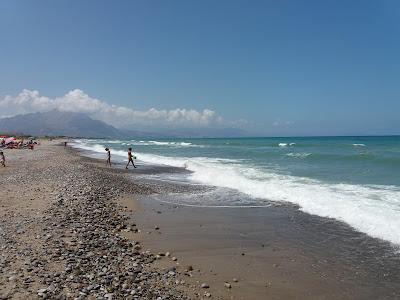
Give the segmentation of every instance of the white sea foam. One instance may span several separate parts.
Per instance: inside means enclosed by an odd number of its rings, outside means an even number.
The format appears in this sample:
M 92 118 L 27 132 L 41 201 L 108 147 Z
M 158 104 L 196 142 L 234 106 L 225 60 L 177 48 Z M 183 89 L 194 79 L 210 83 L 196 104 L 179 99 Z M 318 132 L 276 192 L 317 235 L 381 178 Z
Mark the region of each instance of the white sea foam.
M 152 141 L 148 141 L 148 143 L 156 145 L 171 145 L 171 144 L 170 142 L 166 142 Z
M 193 172 L 191 179 L 205 184 L 234 189 L 260 200 L 285 201 L 298 204 L 304 212 L 321 216 L 333 218 L 345 222 L 360 231 L 375 237 L 387 240 L 400 245 L 400 235 L 397 230 L 400 226 L 400 189 L 395 187 L 381 186 L 379 188 L 367 186 L 344 184 L 328 184 L 306 178 L 275 174 L 249 167 L 236 163 L 222 163 L 215 159 L 197 158 L 173 158 L 161 157 L 147 154 L 142 157 L 149 162 L 173 165 L 179 167 L 185 167 Z
M 202 145 L 196 145 L 189 142 L 177 142 L 161 141 L 157 141 L 153 140 L 145 141 L 141 140 L 139 141 L 133 140 L 129 142 L 131 143 L 123 143 L 121 144 L 127 145 L 131 145 L 150 146 L 159 146 L 178 147 L 205 147 Z
M 118 140 L 104 140 L 104 143 L 109 144 L 117 144 L 124 143 L 122 141 Z
M 155 141 L 148 141 L 148 144 L 153 145 L 171 146 L 174 147 L 198 147 L 202 145 L 193 145 L 192 143 L 188 142 L 173 142 Z
M 71 143 L 71 145 L 75 148 L 81 149 L 83 150 L 92 151 L 96 153 L 105 153 L 105 146 L 100 144 L 90 144 L 85 140 L 76 140 Z
M 297 143 L 279 143 L 278 146 L 281 147 L 293 146 Z
M 354 145 L 352 146 L 359 147 L 364 147 L 367 145 L 359 143 L 355 143 L 351 145 Z
M 183 157 L 168 157 L 144 153 L 138 153 L 139 159 L 149 163 L 183 167 L 194 172 L 189 177 L 195 182 L 239 191 L 253 198 L 261 204 L 267 201 L 289 202 L 299 205 L 300 209 L 305 212 L 342 221 L 348 224 L 354 228 L 371 236 L 389 241 L 400 246 L 400 236 L 399 232 L 400 224 L 400 188 L 393 186 L 338 184 L 327 183 L 302 177 L 278 174 L 267 169 L 262 169 L 244 163 L 239 160 L 231 160 L 202 157 L 189 158 Z M 79 147 L 84 149 L 105 152 L 102 145 L 92 145 L 88 146 L 81 143 Z M 120 151 L 115 154 L 125 156 L 126 152 Z M 226 204 L 229 205 L 229 196 Z
M 118 144 L 130 146 L 140 145 L 141 146 L 159 146 L 180 147 L 204 147 L 204 145 L 199 145 L 193 144 L 189 142 L 179 142 L 161 141 L 151 140 L 147 141 L 139 140 L 140 141 L 132 140 L 128 141 L 112 140 L 103 140 L 105 141 L 100 141 L 102 142 L 106 145 L 113 144 Z M 76 140 L 75 143 L 81 143 L 85 141 L 86 140 Z

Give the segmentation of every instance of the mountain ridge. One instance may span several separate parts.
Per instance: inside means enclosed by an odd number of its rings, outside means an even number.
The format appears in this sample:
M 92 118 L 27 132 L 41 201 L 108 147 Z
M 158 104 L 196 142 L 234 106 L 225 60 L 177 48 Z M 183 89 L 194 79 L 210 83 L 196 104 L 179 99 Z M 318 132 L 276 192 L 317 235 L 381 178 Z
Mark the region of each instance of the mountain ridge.
M 158 132 L 133 130 L 117 128 L 102 121 L 94 119 L 83 113 L 67 112 L 56 110 L 51 111 L 20 114 L 12 117 L 8 117 L 0 119 L 0 133 L 8 133 L 38 136 L 64 136 L 80 138 L 117 138 L 172 137 L 220 137 L 245 136 L 244 132 L 238 129 L 228 128 L 213 128 L 193 129 L 179 129 L 175 128 L 163 129 L 159 129 Z

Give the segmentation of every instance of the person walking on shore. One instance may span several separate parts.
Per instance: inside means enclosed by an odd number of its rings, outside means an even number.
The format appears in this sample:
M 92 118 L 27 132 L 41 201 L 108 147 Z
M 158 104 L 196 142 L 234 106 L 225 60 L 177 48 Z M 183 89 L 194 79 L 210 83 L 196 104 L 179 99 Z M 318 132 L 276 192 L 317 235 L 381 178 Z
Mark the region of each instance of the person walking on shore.
M 110 166 L 111 168 L 111 155 L 110 150 L 109 148 L 105 148 L 105 151 L 107 151 L 107 160 L 106 164 Z
M 133 167 L 136 168 L 137 168 L 134 163 L 133 158 L 134 158 L 132 154 L 132 148 L 129 148 L 128 151 L 128 162 L 126 166 L 126 169 L 128 169 L 129 163 L 132 163 Z
M 6 167 L 5 162 L 5 157 L 3 151 L 0 151 L 0 164 L 4 167 Z

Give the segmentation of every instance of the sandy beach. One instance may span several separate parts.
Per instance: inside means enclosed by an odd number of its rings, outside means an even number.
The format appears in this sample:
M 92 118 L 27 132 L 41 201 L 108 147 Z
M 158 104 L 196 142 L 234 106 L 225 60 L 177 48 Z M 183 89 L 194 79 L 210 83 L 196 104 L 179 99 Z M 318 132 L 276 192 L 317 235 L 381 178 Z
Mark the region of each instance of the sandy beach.
M 131 230 L 136 226 L 128 223 L 116 201 L 125 194 L 135 192 L 139 187 L 128 183 L 111 172 L 105 173 L 85 163 L 83 159 L 67 150 L 57 141 L 50 142 L 44 141 L 34 151 L 22 150 L 6 150 L 7 168 L 0 169 L 0 184 L 2 189 L 0 217 L 0 299 L 34 299 L 38 298 L 61 299 L 188 299 L 180 290 L 187 288 L 180 280 L 172 265 L 162 270 L 154 268 L 155 255 L 142 250 L 138 242 L 124 238 L 121 232 Z M 140 193 L 147 193 L 141 186 Z
M 290 205 L 240 209 L 230 208 L 187 207 L 168 203 L 169 193 L 189 193 L 195 187 L 143 179 L 136 175 L 180 171 L 170 168 L 150 168 L 133 171 L 106 167 L 105 162 L 81 156 L 78 151 L 61 146 L 60 141 L 44 142 L 34 150 L 10 150 L 5 152 L 8 166 L 0 170 L 2 193 L 0 200 L 0 299 L 34 299 L 39 297 L 53 299 L 306 299 L 399 299 L 400 259 L 390 244 L 356 232 L 346 225 L 333 220 L 307 215 Z

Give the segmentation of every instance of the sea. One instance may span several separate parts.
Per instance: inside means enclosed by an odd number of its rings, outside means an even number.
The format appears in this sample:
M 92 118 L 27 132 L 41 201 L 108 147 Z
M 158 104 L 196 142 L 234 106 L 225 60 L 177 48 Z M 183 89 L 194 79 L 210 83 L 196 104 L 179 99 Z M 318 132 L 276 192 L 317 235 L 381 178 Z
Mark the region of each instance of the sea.
M 72 146 L 85 151 L 89 156 L 106 159 L 105 147 L 110 148 L 113 162 L 122 168 L 127 160 L 127 148 L 132 146 L 138 168 L 133 171 L 154 166 L 168 166 L 182 168 L 185 172 L 148 173 L 139 175 L 154 180 L 160 180 L 192 185 L 200 185 L 213 187 L 202 192 L 176 195 L 166 198 L 173 203 L 192 206 L 227 207 L 242 209 L 249 207 L 267 207 L 273 205 L 291 204 L 306 213 L 343 222 L 360 232 L 391 243 L 400 246 L 400 136 L 379 137 L 288 137 L 254 138 L 139 139 L 119 140 L 95 139 L 77 139 L 72 142 Z

